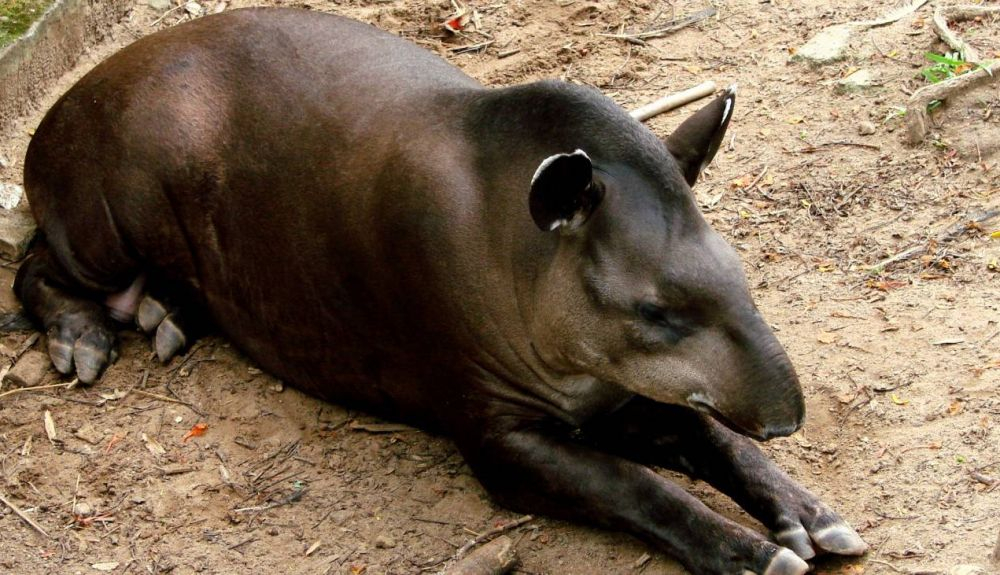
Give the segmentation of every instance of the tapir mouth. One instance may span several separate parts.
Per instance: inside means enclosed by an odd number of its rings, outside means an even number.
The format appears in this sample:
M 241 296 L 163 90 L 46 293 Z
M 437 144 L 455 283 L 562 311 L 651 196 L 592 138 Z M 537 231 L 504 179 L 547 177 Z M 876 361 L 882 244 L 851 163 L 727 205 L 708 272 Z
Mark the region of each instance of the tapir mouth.
M 762 428 L 752 429 L 737 423 L 727 417 L 706 399 L 695 397 L 689 397 L 687 401 L 689 406 L 702 413 L 709 415 L 730 429 L 736 432 L 753 438 L 760 441 L 765 441 L 773 436 L 767 433 Z

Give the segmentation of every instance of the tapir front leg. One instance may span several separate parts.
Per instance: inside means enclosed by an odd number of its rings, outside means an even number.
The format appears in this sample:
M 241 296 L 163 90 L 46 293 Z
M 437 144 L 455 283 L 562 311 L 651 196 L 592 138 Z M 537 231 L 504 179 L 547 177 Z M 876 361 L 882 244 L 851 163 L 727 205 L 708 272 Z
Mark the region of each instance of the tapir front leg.
M 588 425 L 583 434 L 595 447 L 642 463 L 670 468 L 706 481 L 730 497 L 771 530 L 776 540 L 804 559 L 814 557 L 817 551 L 846 555 L 861 555 L 868 547 L 852 528 L 824 503 L 778 468 L 751 440 L 730 430 L 713 419 L 685 407 L 660 404 L 644 398 L 637 398 L 614 413 Z
M 656 545 L 679 560 L 688 570 L 697 575 L 722 574 L 800 575 L 808 570 L 808 565 L 791 551 L 768 541 L 760 535 L 717 514 L 679 487 L 643 465 L 581 445 L 557 430 L 519 421 L 504 429 L 489 429 L 472 436 L 462 433 L 459 445 L 463 454 L 482 482 L 499 503 L 516 510 L 587 522 L 630 532 Z

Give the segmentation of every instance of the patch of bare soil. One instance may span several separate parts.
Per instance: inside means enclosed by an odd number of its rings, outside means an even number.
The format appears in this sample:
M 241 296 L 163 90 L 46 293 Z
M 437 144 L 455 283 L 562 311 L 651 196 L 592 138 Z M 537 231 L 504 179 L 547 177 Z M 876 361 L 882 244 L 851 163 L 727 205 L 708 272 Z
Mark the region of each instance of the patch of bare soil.
M 903 146 L 899 108 L 920 85 L 925 51 L 944 51 L 929 27 L 929 5 L 898 22 L 858 34 L 845 61 L 819 68 L 789 61 L 794 49 L 829 24 L 874 18 L 892 8 L 892 3 L 735 0 L 717 4 L 719 15 L 664 37 L 636 43 L 600 35 L 649 30 L 708 5 L 690 0 L 522 0 L 477 2 L 482 33 L 448 38 L 439 25 L 452 11 L 448 1 L 260 2 L 295 5 L 357 17 L 422 44 L 491 86 L 553 77 L 595 85 L 628 109 L 708 79 L 741 85 L 738 109 L 729 140 L 695 192 L 708 218 L 740 251 L 761 309 L 778 331 L 801 375 L 809 414 L 805 430 L 764 446 L 783 467 L 845 516 L 872 546 L 861 560 L 817 562 L 816 573 L 946 573 L 961 564 L 976 564 L 993 573 L 989 558 L 1000 529 L 1000 240 L 989 239 L 1000 220 L 967 223 L 1000 206 L 1000 156 L 982 147 L 956 151 L 946 131 L 1000 133 L 1000 96 L 995 85 L 938 117 L 945 135 L 914 149 Z M 161 367 L 139 334 L 124 333 L 119 361 L 91 388 L 48 387 L 0 397 L 0 491 L 49 534 L 41 537 L 5 505 L 0 505 L 0 573 L 431 573 L 474 535 L 517 517 L 492 503 L 449 441 L 311 399 L 261 373 L 221 339 L 208 337 L 185 358 Z M 538 517 L 512 533 L 521 561 L 520 574 L 683 573 L 675 563 L 630 537 Z M 138 1 L 126 20 L 47 96 L 46 107 L 93 65 L 138 37 L 193 16 L 182 7 L 165 16 Z M 41 110 L 0 141 L 3 181 L 19 183 L 23 153 Z M 728 499 L 678 477 L 694 493 L 736 521 L 760 528 Z M 873 70 L 881 86 L 841 94 L 833 84 L 858 67 Z M 695 107 L 652 119 L 651 129 L 664 135 Z M 27 333 L 0 339 L 8 359 L 24 346 Z M 202 4 L 206 12 L 251 4 L 241 1 Z M 51 369 L 38 385 L 63 382 Z M 45 431 L 45 412 L 51 414 L 54 438 Z M 187 435 L 199 422 L 208 426 L 201 435 Z

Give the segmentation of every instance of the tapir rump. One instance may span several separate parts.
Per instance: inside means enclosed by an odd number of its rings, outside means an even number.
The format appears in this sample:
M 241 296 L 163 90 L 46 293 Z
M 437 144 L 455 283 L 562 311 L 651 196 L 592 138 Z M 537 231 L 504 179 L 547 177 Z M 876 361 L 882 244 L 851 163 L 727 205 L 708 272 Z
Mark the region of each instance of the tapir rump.
M 203 18 L 144 38 L 97 66 L 55 104 L 38 127 L 27 152 L 23 179 L 40 234 L 18 273 L 15 288 L 28 313 L 44 328 L 54 367 L 91 383 L 113 359 L 116 331 L 131 321 L 153 336 L 155 349 L 164 362 L 192 343 L 205 316 L 263 369 L 309 393 L 422 425 L 451 436 L 493 498 L 512 509 L 593 523 L 632 533 L 676 558 L 695 574 L 801 575 L 817 553 L 860 555 L 867 545 L 837 514 L 777 468 L 750 440 L 792 434 L 804 421 L 804 401 L 791 361 L 753 304 L 736 254 L 701 217 L 690 188 L 717 150 L 732 116 L 736 93 L 727 90 L 663 141 L 595 90 L 553 81 L 489 90 L 436 56 L 355 20 L 305 11 L 251 8 Z M 648 466 L 675 468 L 718 487 L 771 530 L 772 540 L 720 516 Z

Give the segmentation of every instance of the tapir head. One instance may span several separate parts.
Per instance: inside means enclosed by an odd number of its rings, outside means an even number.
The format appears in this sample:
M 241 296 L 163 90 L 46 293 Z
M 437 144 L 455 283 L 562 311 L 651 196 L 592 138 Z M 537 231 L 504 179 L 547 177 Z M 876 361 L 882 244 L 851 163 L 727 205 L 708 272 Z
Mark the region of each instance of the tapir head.
M 789 434 L 800 428 L 805 412 L 799 381 L 788 357 L 751 299 L 740 260 L 733 249 L 703 220 L 690 189 L 718 149 L 732 116 L 736 90 L 731 89 L 683 123 L 665 142 L 647 141 L 640 151 L 571 150 L 543 159 L 533 178 L 529 206 L 537 227 L 558 237 L 551 265 L 539 275 L 532 323 L 533 339 L 544 362 L 565 373 L 585 373 L 660 402 L 687 405 L 710 414 L 736 430 L 760 439 Z

